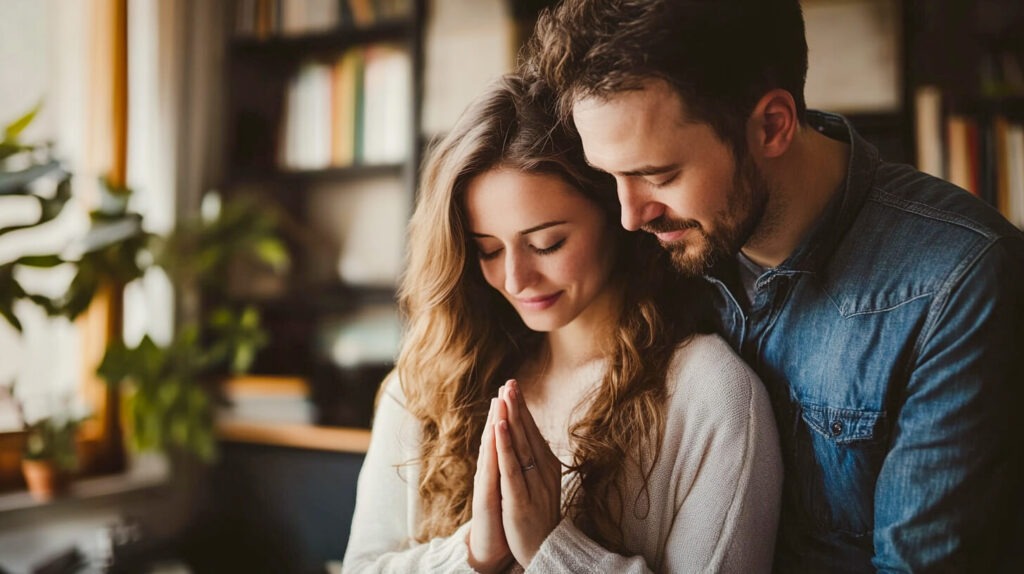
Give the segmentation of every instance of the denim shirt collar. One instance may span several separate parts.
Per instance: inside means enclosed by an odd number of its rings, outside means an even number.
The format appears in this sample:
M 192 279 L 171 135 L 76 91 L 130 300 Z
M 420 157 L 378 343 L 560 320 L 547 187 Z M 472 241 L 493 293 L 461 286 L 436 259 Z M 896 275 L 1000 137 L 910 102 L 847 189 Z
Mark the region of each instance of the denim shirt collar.
M 871 190 L 880 159 L 877 149 L 861 137 L 843 116 L 831 113 L 808 110 L 807 121 L 810 126 L 827 136 L 850 144 L 850 155 L 846 180 L 842 188 L 837 191 L 827 204 L 822 216 L 803 240 L 786 260 L 775 269 L 781 272 L 793 272 L 816 273 L 822 270 L 857 217 Z

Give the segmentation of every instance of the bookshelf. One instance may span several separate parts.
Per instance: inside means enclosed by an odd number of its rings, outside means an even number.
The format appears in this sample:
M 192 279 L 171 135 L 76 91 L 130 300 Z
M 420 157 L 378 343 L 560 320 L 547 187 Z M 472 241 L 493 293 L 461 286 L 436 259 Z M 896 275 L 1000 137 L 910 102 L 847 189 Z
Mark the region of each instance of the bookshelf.
M 913 24 L 908 50 L 911 56 L 908 77 L 914 114 L 914 139 L 918 166 L 924 171 L 949 180 L 989 202 L 1018 227 L 1024 228 L 1024 4 L 1014 0 L 981 0 L 969 3 L 950 0 L 908 1 L 908 16 Z
M 802 0 L 810 51 L 810 67 L 806 94 L 810 107 L 843 113 L 863 137 L 876 146 L 884 160 L 915 164 L 919 169 L 950 181 L 988 201 L 1019 227 L 1024 227 L 1024 126 L 1024 3 L 1011 0 Z
M 257 375 L 305 381 L 315 412 L 313 424 L 368 427 L 376 386 L 391 367 L 399 331 L 395 287 L 403 254 L 405 222 L 411 212 L 422 147 L 419 136 L 425 0 L 236 0 L 231 4 L 225 51 L 224 125 L 225 145 L 222 192 L 226 199 L 242 196 L 257 197 L 281 212 L 293 267 L 284 279 L 271 280 L 251 270 L 229 270 L 230 299 L 258 307 L 272 342 L 258 354 L 253 370 Z

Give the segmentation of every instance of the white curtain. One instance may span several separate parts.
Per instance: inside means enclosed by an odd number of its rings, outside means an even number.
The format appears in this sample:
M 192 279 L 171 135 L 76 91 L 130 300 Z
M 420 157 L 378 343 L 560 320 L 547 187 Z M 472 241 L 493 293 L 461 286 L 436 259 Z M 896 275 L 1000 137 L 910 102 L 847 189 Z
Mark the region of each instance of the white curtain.
M 132 208 L 143 214 L 147 231 L 167 233 L 182 214 L 197 212 L 199 198 L 218 178 L 221 164 L 219 115 L 225 9 L 228 3 L 197 0 L 128 0 L 129 99 L 128 185 L 136 190 Z M 41 100 L 45 103 L 41 115 L 24 137 L 25 141 L 53 140 L 66 169 L 74 173 L 75 198 L 58 221 L 15 242 L 8 235 L 0 246 L 0 263 L 27 252 L 50 253 L 61 250 L 85 231 L 88 211 L 95 205 L 98 179 L 110 169 L 110 139 L 110 65 L 96 55 L 111 32 L 97 16 L 96 4 L 107 0 L 4 0 L 0 25 L 0 123 L 6 124 Z M 50 319 L 30 303 L 16 309 L 25 329 L 21 334 L 0 320 L 0 385 L 15 380 L 29 407 L 43 414 L 77 393 L 85 368 L 82 359 L 82 336 L 77 325 L 62 319 Z M 125 296 L 125 341 L 132 345 L 147 332 L 160 343 L 170 339 L 175 321 L 175 290 L 162 273 L 152 272 L 128 289 Z M 68 284 L 72 269 L 27 273 L 20 279 L 35 291 L 58 293 Z M 12 429 L 11 411 L 0 403 L 0 431 Z

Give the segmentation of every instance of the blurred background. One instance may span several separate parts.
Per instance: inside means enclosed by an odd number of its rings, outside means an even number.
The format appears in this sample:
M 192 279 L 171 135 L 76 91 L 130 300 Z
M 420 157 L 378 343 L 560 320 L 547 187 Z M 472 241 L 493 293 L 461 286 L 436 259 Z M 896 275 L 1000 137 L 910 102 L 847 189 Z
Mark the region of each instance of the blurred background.
M 414 205 L 418 170 L 430 142 L 448 131 L 467 103 L 498 75 L 511 69 L 540 9 L 554 2 L 500 0 L 0 0 L 0 327 L 0 572 L 326 572 L 339 565 L 346 547 L 358 473 L 369 437 L 374 394 L 393 364 L 403 330 L 394 295 L 403 264 L 406 223 Z M 1024 223 L 1024 6 L 1019 0 L 803 0 L 811 62 L 806 91 L 809 107 L 844 113 L 888 160 L 915 164 L 984 198 L 1020 227 Z

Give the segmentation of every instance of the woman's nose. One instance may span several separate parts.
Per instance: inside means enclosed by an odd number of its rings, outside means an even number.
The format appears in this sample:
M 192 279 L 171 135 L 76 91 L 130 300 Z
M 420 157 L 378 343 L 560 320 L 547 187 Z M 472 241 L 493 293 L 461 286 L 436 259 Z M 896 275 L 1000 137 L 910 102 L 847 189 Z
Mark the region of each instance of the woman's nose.
M 530 286 L 536 274 L 528 255 L 518 253 L 514 253 L 515 250 L 510 249 L 505 261 L 505 288 L 508 293 L 514 295 L 521 293 Z

